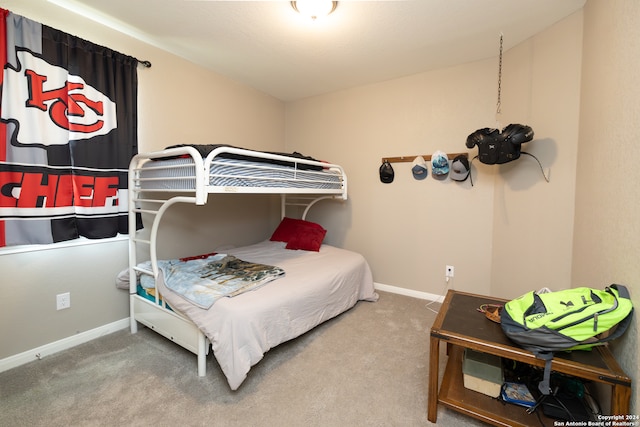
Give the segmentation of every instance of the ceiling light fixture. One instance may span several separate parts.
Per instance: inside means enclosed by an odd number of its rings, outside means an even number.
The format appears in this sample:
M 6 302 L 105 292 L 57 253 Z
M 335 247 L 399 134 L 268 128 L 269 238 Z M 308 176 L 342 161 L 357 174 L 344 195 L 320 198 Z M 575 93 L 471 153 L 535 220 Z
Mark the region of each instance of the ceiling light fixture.
M 336 9 L 338 2 L 329 0 L 299 0 L 297 1 L 291 1 L 292 8 L 301 14 L 314 20 L 329 15 Z

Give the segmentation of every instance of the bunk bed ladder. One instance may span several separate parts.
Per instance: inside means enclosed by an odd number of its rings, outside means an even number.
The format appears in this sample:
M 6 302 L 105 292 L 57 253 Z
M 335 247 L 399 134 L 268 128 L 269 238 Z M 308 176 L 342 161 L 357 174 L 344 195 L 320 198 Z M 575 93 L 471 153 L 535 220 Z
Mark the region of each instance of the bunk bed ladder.
M 156 199 L 144 198 L 142 191 L 133 185 L 133 178 L 130 177 L 129 206 L 129 243 L 130 305 L 130 327 L 131 333 L 136 333 L 138 327 L 136 318 L 135 299 L 137 283 L 136 277 L 137 273 L 146 274 L 158 279 L 157 252 L 157 239 L 158 229 L 163 216 L 167 209 L 177 203 L 197 204 L 198 197 L 175 196 L 168 199 Z M 206 375 L 206 357 L 208 353 L 209 342 L 204 334 L 198 330 L 195 347 L 191 344 L 187 347 L 197 355 L 197 366 L 198 376 L 202 377 Z M 136 215 L 147 215 L 153 218 L 149 238 L 140 237 L 141 232 L 136 229 Z M 137 256 L 140 245 L 144 246 L 151 262 L 151 270 L 145 269 L 138 266 Z M 167 306 L 164 300 L 159 300 L 159 292 L 155 292 L 155 304 L 160 305 L 166 310 Z M 172 336 L 164 335 L 173 341 L 177 340 Z M 175 316 L 184 319 L 181 315 L 174 313 Z M 195 326 L 187 327 L 192 331 Z M 178 342 L 184 346 L 184 342 Z
M 151 239 L 141 237 L 142 232 L 137 230 L 137 215 L 142 214 L 154 216 L 158 215 L 159 207 L 165 200 L 146 199 L 139 197 L 140 190 L 138 190 L 134 187 L 130 186 L 129 211 L 129 263 L 130 269 L 129 274 L 130 280 L 134 282 L 130 284 L 129 292 L 131 296 L 136 294 L 137 279 L 136 281 L 137 273 L 153 276 L 153 271 L 138 266 L 137 256 L 140 245 L 143 245 L 148 253 L 151 247 Z M 137 333 L 137 322 L 134 316 L 130 316 L 130 327 L 131 333 Z M 158 209 L 144 208 L 140 207 L 147 202 L 158 206 Z M 133 307 L 130 307 L 130 313 L 134 313 Z M 133 306 L 133 300 L 131 300 L 129 305 Z M 156 296 L 156 304 L 159 303 Z
M 129 216 L 129 230 L 136 230 L 136 214 L 143 214 L 151 215 L 153 220 L 149 238 L 144 238 L 138 237 L 140 233 L 138 230 L 129 233 L 129 245 L 130 277 L 134 277 L 137 272 L 150 275 L 156 280 L 158 276 L 157 257 L 157 235 L 159 226 L 163 215 L 170 206 L 179 203 L 196 204 L 196 197 L 177 196 L 167 199 L 148 199 L 136 196 L 141 191 L 134 188 L 131 192 Z M 152 269 L 150 270 L 138 266 L 137 255 L 140 243 L 146 245 L 150 260 Z M 136 333 L 137 327 L 135 319 L 131 319 L 131 329 L 132 333 Z M 155 303 L 166 307 L 165 303 L 159 299 L 159 295 L 156 291 Z M 135 286 L 130 286 L 130 294 L 136 294 Z M 140 206 L 150 204 L 157 206 L 157 208 L 142 207 Z

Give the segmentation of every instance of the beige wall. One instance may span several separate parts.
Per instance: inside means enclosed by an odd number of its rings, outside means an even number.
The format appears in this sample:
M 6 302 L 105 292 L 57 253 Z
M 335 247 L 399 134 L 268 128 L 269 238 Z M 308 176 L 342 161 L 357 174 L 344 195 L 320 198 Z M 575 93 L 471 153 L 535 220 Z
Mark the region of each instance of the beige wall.
M 384 184 L 379 181 L 378 169 L 384 156 L 431 155 L 434 151 L 457 152 L 466 151 L 465 143 L 467 135 L 479 127 L 493 124 L 495 97 L 495 61 L 485 61 L 417 75 L 295 102 L 287 104 L 287 149 L 314 153 L 321 158 L 345 165 L 349 181 L 349 200 L 345 208 L 312 211 L 312 219 L 317 218 L 330 229 L 327 240 L 364 254 L 373 269 L 375 282 L 438 295 L 443 292 L 445 263 L 456 266 L 455 286 L 460 289 L 488 293 L 491 252 L 493 180 L 491 173 L 474 176 L 475 188 L 469 182 L 437 181 L 429 177 L 423 181 L 416 181 L 410 173 L 411 163 L 394 163 L 395 177 L 393 184 Z
M 638 361 L 638 324 L 637 309 L 640 305 L 640 210 L 640 169 L 637 162 L 640 157 L 640 128 L 638 121 L 640 114 L 640 4 L 635 0 L 615 0 L 606 2 L 589 0 L 584 9 L 584 41 L 581 114 L 580 119 L 580 140 L 577 162 L 576 210 L 573 245 L 572 282 L 574 286 L 591 285 L 625 284 L 631 292 L 636 314 L 631 328 L 624 337 L 613 344 L 614 353 L 624 370 L 634 380 L 631 414 L 638 414 L 640 410 L 637 383 L 640 379 L 640 369 Z
M 5 1 L 0 6 L 31 19 L 152 63 L 150 70 L 139 66 L 139 151 L 148 151 L 179 143 L 229 143 L 257 149 L 282 150 L 284 145 L 284 105 L 280 101 L 117 32 L 67 12 L 44 0 Z M 128 252 L 126 240 L 85 246 L 12 254 L 0 249 L 0 265 L 3 308 L 0 312 L 0 360 L 128 317 L 127 293 L 114 287 L 115 274 L 127 266 Z M 251 243 L 265 238 L 274 221 L 270 216 L 274 206 L 269 198 L 259 197 L 253 200 L 249 198 L 218 197 L 210 206 L 198 208 L 174 207 L 176 215 L 168 214 L 167 222 L 187 226 L 185 235 L 163 233 L 162 239 L 170 244 L 164 253 L 199 253 L 220 245 Z M 55 310 L 55 294 L 71 292 L 71 309 L 59 311 Z M 205 229 L 192 226 L 203 216 L 207 217 Z M 223 222 L 225 227 L 216 227 Z
M 582 15 L 580 11 L 504 54 L 501 116 L 496 120 L 498 59 L 472 63 L 298 101 L 287 105 L 287 148 L 312 153 L 345 166 L 349 176 L 349 203 L 343 213 L 313 211 L 332 230 L 345 228 L 337 235 L 328 235 L 329 240 L 365 254 L 372 266 L 375 280 L 379 283 L 437 295 L 443 293 L 445 264 L 455 265 L 455 277 L 451 285 L 459 290 L 510 297 L 545 286 L 557 289 L 570 287 L 570 276 L 581 57 Z M 550 183 L 545 182 L 537 163 L 529 157 L 501 166 L 473 163 L 474 184 L 428 179 L 417 182 L 410 174 L 411 163 L 394 163 L 396 178 L 392 184 L 380 184 L 377 171 L 382 157 L 430 154 L 437 150 L 477 154 L 477 149 L 466 149 L 465 142 L 470 133 L 483 127 L 503 127 L 511 122 L 531 125 L 536 133 L 535 140 L 522 147 L 536 155 L 551 172 Z

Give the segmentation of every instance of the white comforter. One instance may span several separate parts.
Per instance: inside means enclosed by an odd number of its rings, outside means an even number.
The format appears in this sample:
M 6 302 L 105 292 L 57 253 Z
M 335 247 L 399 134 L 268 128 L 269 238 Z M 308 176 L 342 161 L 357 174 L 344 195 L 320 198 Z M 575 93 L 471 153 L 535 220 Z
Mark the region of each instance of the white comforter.
M 279 344 L 299 336 L 325 321 L 351 308 L 359 300 L 377 301 L 378 297 L 374 289 L 371 271 L 366 261 L 360 254 L 323 244 L 319 252 L 287 250 L 282 242 L 265 241 L 251 246 L 224 251 L 243 260 L 277 266 L 285 270 L 285 276 L 258 289 L 230 298 L 223 298 L 207 310 L 194 306 L 164 286 L 160 277 L 158 287 L 168 304 L 189 318 L 204 332 L 211 342 L 215 357 L 227 378 L 230 388 L 235 391 L 246 378 L 251 367 L 260 361 L 266 352 Z

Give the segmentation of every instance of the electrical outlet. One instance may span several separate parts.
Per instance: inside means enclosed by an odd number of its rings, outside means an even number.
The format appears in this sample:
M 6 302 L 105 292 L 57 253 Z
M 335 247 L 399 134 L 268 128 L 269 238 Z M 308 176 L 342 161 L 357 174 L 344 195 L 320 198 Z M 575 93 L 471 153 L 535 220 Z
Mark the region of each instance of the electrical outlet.
M 57 310 L 60 310 L 70 308 L 71 303 L 70 300 L 70 294 L 71 293 L 67 292 L 65 293 L 56 295 L 56 304 Z
M 450 278 L 454 277 L 454 266 L 450 265 L 446 265 L 445 277 L 450 277 Z

